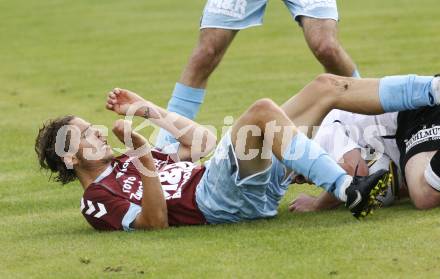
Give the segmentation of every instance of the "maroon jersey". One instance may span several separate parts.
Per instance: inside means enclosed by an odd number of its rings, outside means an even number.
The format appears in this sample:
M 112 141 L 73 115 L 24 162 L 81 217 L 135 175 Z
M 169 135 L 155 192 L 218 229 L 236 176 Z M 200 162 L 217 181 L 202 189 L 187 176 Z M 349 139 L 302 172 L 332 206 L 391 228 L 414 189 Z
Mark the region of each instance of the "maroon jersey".
M 123 155 L 114 159 L 108 169 L 101 174 L 96 181 L 87 187 L 81 200 L 81 211 L 85 218 L 96 230 L 130 230 L 130 225 L 141 210 L 141 203 L 143 192 L 143 187 L 141 177 L 130 157 Z M 204 166 L 197 165 L 191 162 L 175 162 L 169 154 L 162 153 L 156 148 L 152 152 L 167 205 L 169 226 L 204 224 L 206 220 L 196 205 L 195 190 L 205 170 Z

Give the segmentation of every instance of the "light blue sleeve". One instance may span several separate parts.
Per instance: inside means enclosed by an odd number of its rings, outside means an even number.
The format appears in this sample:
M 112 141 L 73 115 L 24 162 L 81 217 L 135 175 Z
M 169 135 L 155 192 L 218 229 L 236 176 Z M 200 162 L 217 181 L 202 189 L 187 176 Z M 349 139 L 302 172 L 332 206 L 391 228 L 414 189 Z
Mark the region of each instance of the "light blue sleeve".
M 130 206 L 127 212 L 123 218 L 122 223 L 123 230 L 128 232 L 134 230 L 134 228 L 130 227 L 130 224 L 135 220 L 137 216 L 141 211 L 142 210 L 141 206 L 138 205 L 133 203 L 130 203 Z

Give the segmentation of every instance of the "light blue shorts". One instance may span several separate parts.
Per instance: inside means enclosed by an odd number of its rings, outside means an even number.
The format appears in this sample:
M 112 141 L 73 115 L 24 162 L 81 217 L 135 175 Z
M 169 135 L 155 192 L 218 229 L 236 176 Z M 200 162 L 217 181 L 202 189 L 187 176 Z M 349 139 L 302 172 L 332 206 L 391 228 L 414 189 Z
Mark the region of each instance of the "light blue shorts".
M 237 160 L 231 140 L 230 133 L 227 133 L 220 142 L 212 158 L 206 164 L 207 168 L 196 190 L 196 201 L 199 208 L 204 215 L 207 221 L 212 224 L 237 222 L 245 220 L 274 217 L 277 213 L 277 209 L 281 200 L 292 181 L 292 176 L 287 172 L 283 164 L 273 156 L 272 161 L 272 165 L 267 169 L 263 171 L 244 178 L 240 178 Z
M 200 29 L 207 28 L 217 28 L 235 30 L 239 30 L 254 26 L 262 25 L 264 13 L 267 5 L 267 0 L 208 0 L 204 9 L 200 25 Z M 294 20 L 299 21 L 299 16 L 305 16 L 314 18 L 338 20 L 338 13 L 336 0 L 283 0 L 290 12 Z

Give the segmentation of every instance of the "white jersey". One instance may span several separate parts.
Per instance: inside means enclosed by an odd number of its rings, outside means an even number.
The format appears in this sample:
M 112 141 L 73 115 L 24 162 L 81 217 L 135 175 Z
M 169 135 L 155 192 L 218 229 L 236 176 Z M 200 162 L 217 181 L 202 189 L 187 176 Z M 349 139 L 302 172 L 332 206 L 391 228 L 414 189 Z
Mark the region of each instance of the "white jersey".
M 397 129 L 397 113 L 387 113 L 379 115 L 362 115 L 335 109 L 325 117 L 314 138 L 314 140 L 322 146 L 329 154 L 333 159 L 339 162 L 342 158 L 344 154 L 354 149 L 361 149 L 362 157 L 367 161 L 380 158 L 384 154 L 388 155 L 395 164 L 399 167 L 399 151 L 394 137 Z

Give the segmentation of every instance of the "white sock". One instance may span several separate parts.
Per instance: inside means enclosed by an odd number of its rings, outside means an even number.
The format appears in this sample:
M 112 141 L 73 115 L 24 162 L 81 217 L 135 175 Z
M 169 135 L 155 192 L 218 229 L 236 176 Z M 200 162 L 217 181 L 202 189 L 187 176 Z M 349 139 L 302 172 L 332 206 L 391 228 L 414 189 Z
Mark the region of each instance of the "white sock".
M 432 169 L 430 164 L 429 163 L 426 169 L 425 168 L 424 176 L 428 184 L 434 189 L 438 191 L 440 191 L 440 178 Z
M 350 185 L 353 179 L 354 178 L 350 176 L 346 176 L 346 178 L 344 182 L 342 184 L 339 189 L 339 192 L 337 194 L 337 198 L 344 202 L 348 201 L 347 200 L 347 196 L 345 192 L 346 190 Z

